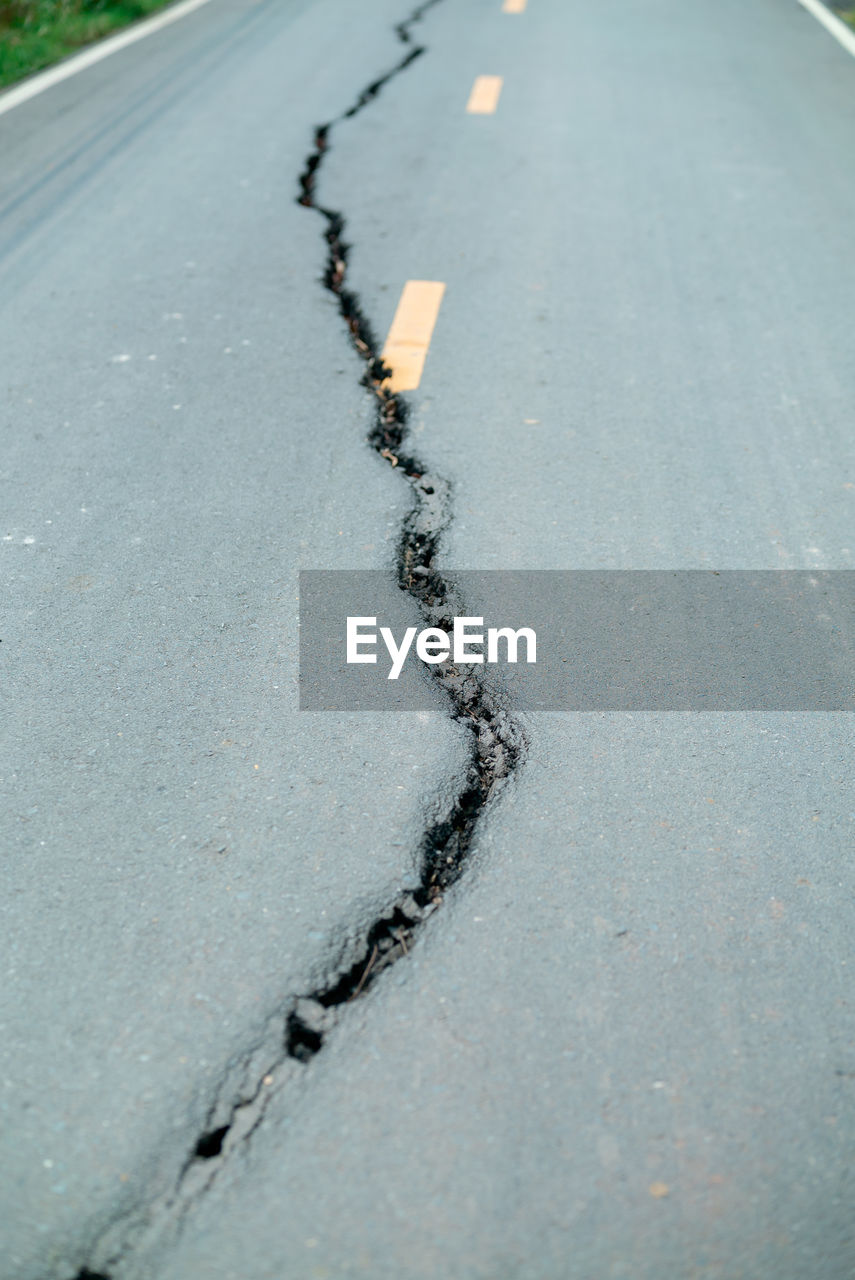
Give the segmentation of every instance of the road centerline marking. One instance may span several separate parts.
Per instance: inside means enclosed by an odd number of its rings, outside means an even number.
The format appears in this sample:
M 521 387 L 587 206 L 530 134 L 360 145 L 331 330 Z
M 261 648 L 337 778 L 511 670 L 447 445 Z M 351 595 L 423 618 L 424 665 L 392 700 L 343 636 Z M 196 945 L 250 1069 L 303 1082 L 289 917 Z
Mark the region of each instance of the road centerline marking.
M 502 8 L 502 12 L 510 14 L 517 14 L 525 12 L 527 0 L 504 0 Z
M 819 0 L 799 0 L 799 3 L 821 23 L 846 51 L 855 57 L 855 33 L 839 18 L 835 15 Z
M 445 283 L 433 281 L 411 280 L 405 284 L 381 354 L 382 361 L 393 372 L 382 384 L 393 392 L 413 390 L 418 388 L 445 289 Z
M 503 83 L 503 77 L 491 75 L 480 75 L 475 80 L 467 103 L 466 112 L 472 114 L 493 114 L 496 110 Z

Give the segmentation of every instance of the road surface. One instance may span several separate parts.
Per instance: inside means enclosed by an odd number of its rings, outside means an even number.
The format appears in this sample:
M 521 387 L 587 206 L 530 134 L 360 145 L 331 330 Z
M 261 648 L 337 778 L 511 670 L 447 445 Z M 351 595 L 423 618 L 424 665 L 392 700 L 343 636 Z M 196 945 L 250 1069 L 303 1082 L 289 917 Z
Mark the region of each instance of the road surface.
M 795 0 L 630 0 L 620 8 L 569 1 L 438 0 L 412 12 L 394 0 L 210 0 L 204 7 L 0 116 L 0 321 L 3 356 L 3 992 L 0 1016 L 0 1275 L 9 1280 L 345 1280 L 845 1279 L 855 1274 L 851 1156 L 855 1124 L 851 720 L 836 713 L 537 713 L 519 719 L 510 778 L 484 795 L 466 829 L 459 879 L 401 926 L 395 961 L 368 982 L 378 924 L 418 886 L 425 841 L 460 800 L 471 757 L 471 731 L 438 692 L 434 709 L 393 713 L 300 712 L 296 691 L 299 569 L 393 569 L 414 488 L 369 442 L 376 402 L 343 312 L 355 297 L 364 332 L 382 344 L 408 280 L 445 284 L 416 388 L 405 390 L 407 446 L 444 485 L 436 563 L 455 569 L 851 569 L 855 552 L 855 361 L 852 357 L 855 62 Z M 483 110 L 466 109 L 478 76 Z

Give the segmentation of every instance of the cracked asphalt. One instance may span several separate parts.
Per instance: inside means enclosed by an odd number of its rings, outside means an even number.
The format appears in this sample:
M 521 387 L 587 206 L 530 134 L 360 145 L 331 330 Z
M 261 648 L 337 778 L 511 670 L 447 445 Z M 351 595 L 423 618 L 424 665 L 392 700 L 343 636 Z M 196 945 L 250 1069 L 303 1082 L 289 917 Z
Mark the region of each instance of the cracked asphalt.
M 414 11 L 396 0 L 212 0 L 201 9 L 0 116 L 0 328 L 3 356 L 2 542 L 2 993 L 0 997 L 0 1277 L 4 1280 L 629 1280 L 849 1280 L 855 1273 L 851 1166 L 855 1119 L 851 721 L 844 713 L 529 714 L 519 722 L 466 695 L 419 714 L 298 711 L 298 570 L 383 568 L 441 584 L 443 568 L 852 568 L 855 365 L 852 356 L 855 62 L 795 0 L 629 0 L 622 8 L 533 0 L 512 15 L 496 0 L 437 0 Z M 371 370 L 408 279 L 446 284 L 420 383 L 386 417 Z M 297 203 L 318 127 L 332 121 L 308 208 Z M 495 112 L 465 111 L 474 79 L 503 77 Z M 372 948 L 422 896 L 382 972 Z M 426 502 L 396 449 L 425 467 L 443 501 Z M 455 876 L 431 881 L 430 858 L 452 850 Z M 420 46 L 424 51 L 368 97 L 365 92 Z M 319 208 L 346 220 L 330 242 Z M 347 290 L 364 326 L 347 324 Z

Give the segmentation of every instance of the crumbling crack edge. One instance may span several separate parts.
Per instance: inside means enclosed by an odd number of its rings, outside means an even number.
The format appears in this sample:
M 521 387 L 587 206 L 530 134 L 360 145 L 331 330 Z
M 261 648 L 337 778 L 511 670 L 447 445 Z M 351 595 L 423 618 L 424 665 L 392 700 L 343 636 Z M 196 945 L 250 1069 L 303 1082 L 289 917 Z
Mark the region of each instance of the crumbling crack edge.
M 136 1206 L 117 1217 L 89 1250 L 91 1262 L 78 1270 L 73 1280 L 115 1280 L 114 1271 L 141 1249 L 178 1233 L 194 1204 L 209 1188 L 230 1155 L 249 1141 L 263 1120 L 271 1099 L 315 1057 L 346 1006 L 367 993 L 384 970 L 409 953 L 422 927 L 466 869 L 480 817 L 524 760 L 527 736 L 502 696 L 480 672 L 458 669 L 450 660 L 430 667 L 430 675 L 444 693 L 451 717 L 464 726 L 469 738 L 469 758 L 450 806 L 424 831 L 418 855 L 418 886 L 398 894 L 355 940 L 351 936 L 341 948 L 339 961 L 309 994 L 270 1014 L 257 1041 L 226 1069 L 216 1097 L 207 1110 L 202 1133 L 181 1166 L 171 1191 L 144 1207 Z M 399 588 L 413 599 L 426 625 L 450 629 L 450 618 L 466 613 L 451 578 L 435 565 L 441 539 L 452 518 L 450 481 L 429 471 L 409 448 L 408 404 L 388 387 L 389 370 L 384 366 L 375 334 L 357 295 L 346 283 L 349 253 L 344 214 L 316 203 L 316 183 L 335 126 L 361 112 L 387 85 L 427 51 L 412 41 L 411 29 L 439 0 L 424 0 L 394 30 L 408 52 L 393 68 L 363 89 L 351 107 L 314 131 L 314 143 L 299 178 L 299 203 L 324 217 L 327 254 L 321 284 L 334 298 L 364 369 L 362 384 L 375 400 L 375 419 L 367 443 L 409 483 L 414 502 L 402 525 L 395 566 Z

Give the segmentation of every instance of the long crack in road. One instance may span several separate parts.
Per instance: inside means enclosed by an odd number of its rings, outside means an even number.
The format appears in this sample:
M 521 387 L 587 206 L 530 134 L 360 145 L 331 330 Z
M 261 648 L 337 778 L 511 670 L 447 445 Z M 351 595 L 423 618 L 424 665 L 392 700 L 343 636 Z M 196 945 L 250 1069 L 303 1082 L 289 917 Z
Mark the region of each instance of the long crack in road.
M 480 817 L 524 761 L 526 733 L 503 699 L 471 666 L 464 674 L 450 660 L 429 669 L 445 695 L 452 718 L 464 726 L 470 740 L 470 761 L 448 811 L 426 828 L 418 854 L 419 884 L 398 895 L 339 960 L 322 985 L 269 1015 L 263 1041 L 253 1043 L 238 1064 L 230 1063 L 226 1082 L 209 1107 L 207 1124 L 182 1165 L 172 1192 L 123 1213 L 93 1244 L 91 1258 L 73 1280 L 118 1280 L 133 1270 L 133 1257 L 175 1235 L 234 1151 L 252 1139 L 272 1098 L 293 1075 L 293 1063 L 310 1064 L 349 1003 L 367 994 L 383 971 L 409 954 L 421 929 L 465 870 Z M 335 128 L 372 104 L 384 88 L 428 50 L 413 43 L 411 29 L 439 0 L 426 0 L 394 28 L 408 53 L 392 70 L 372 81 L 342 115 L 318 127 L 299 182 L 298 202 L 324 218 L 327 258 L 321 284 L 335 297 L 353 346 L 365 366 L 363 383 L 375 401 L 376 418 L 367 443 L 409 484 L 414 501 L 402 523 L 397 558 L 398 585 L 414 599 L 427 626 L 448 628 L 450 617 L 467 611 L 436 563 L 443 533 L 451 521 L 451 486 L 445 478 L 430 472 L 410 449 L 407 429 L 408 407 L 401 394 L 389 390 L 389 369 L 384 365 L 373 329 L 356 294 L 347 284 L 346 216 L 317 202 L 317 183 Z M 272 1038 L 281 1045 L 273 1056 L 262 1059 Z M 233 1089 L 236 1070 L 245 1078 L 237 1095 Z

